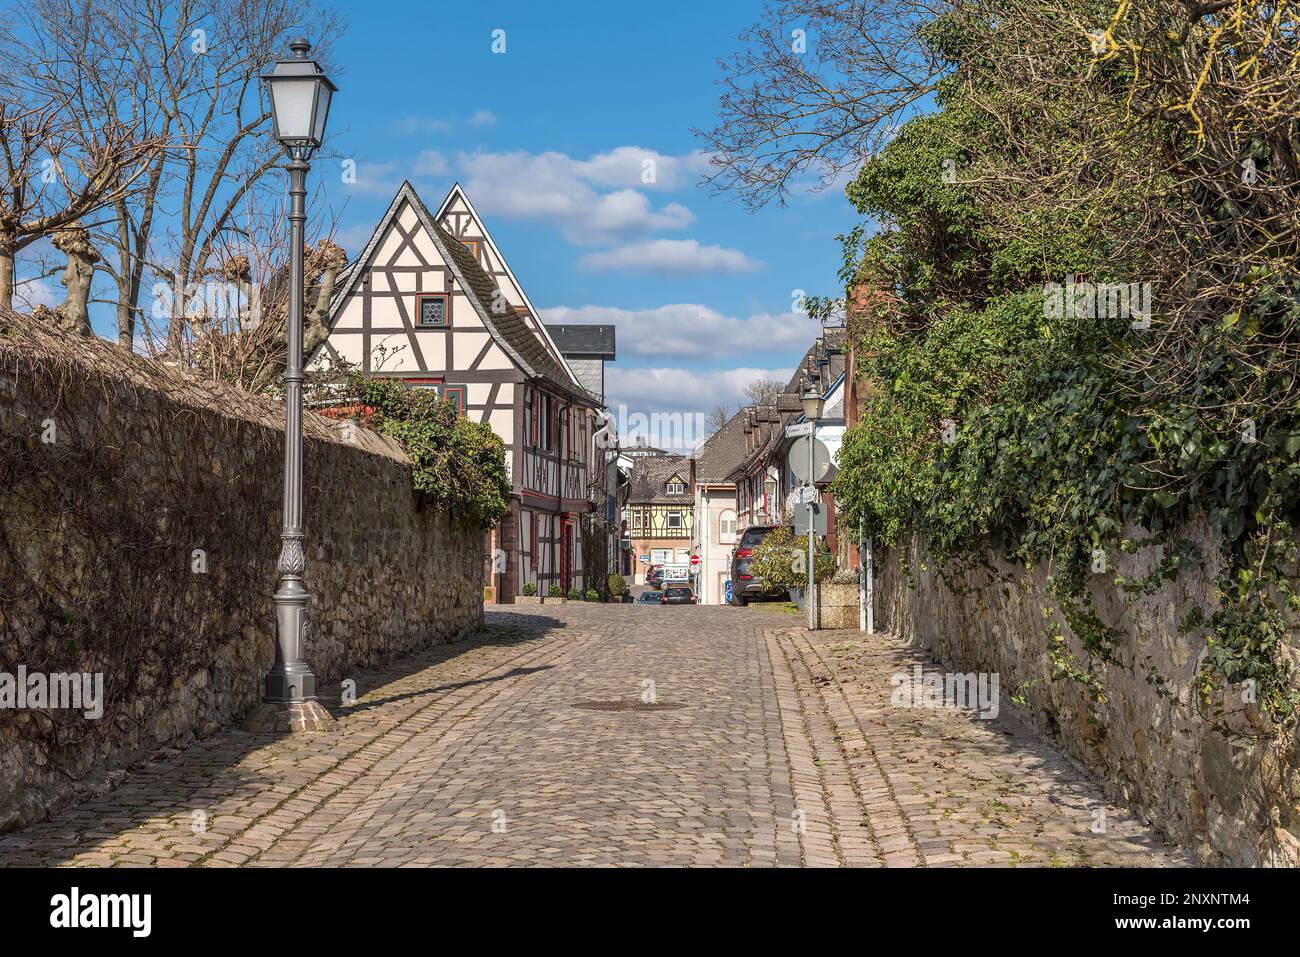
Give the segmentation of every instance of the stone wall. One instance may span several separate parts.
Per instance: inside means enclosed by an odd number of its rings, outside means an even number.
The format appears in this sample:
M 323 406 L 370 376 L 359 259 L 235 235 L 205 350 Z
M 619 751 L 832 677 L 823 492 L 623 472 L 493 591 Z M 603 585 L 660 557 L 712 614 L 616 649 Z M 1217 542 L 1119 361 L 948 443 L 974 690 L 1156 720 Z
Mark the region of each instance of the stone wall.
M 1195 606 L 1208 617 L 1220 559 L 1208 529 L 1200 525 L 1185 530 L 1206 560 L 1199 570 L 1187 570 L 1153 594 L 1128 606 L 1112 583 L 1116 573 L 1132 579 L 1151 571 L 1160 556 L 1157 546 L 1116 558 L 1110 574 L 1094 575 L 1091 590 L 1102 620 L 1122 631 L 1118 665 L 1099 668 L 1106 699 L 1098 703 L 1077 681 L 1051 678 L 1048 657 L 1050 634 L 1042 609 L 1051 607 L 1045 566 L 1028 571 L 990 558 L 990 568 L 941 576 L 918 541 L 905 554 L 887 552 L 879 557 L 876 624 L 921 645 L 955 671 L 998 672 L 1004 708 L 1010 706 L 1098 776 L 1112 800 L 1127 804 L 1173 840 L 1192 849 L 1202 862 L 1249 866 L 1296 866 L 1300 861 L 1300 745 L 1294 733 L 1265 727 L 1254 707 L 1241 704 L 1241 687 L 1224 688 L 1225 701 L 1235 713 L 1226 735 L 1215 730 L 1201 711 L 1192 683 L 1205 649 L 1204 629 L 1183 633 L 1178 626 Z M 1064 628 L 1067 648 L 1082 660 L 1084 653 L 1072 633 Z M 1168 694 L 1161 694 L 1146 676 L 1153 673 L 1165 678 Z M 1023 707 L 1007 701 L 1011 695 L 1025 698 Z M 904 557 L 912 574 L 904 575 Z
M 43 816 L 50 806 L 103 786 L 106 775 L 163 746 L 178 746 L 236 720 L 260 699 L 264 674 L 273 660 L 273 606 L 282 489 L 283 405 L 167 369 L 98 339 L 62 339 L 24 318 L 2 314 L 0 332 L 0 674 L 82 672 L 104 674 L 105 714 L 95 721 L 74 710 L 0 710 L 0 831 Z M 408 459 L 388 439 L 307 413 L 305 467 L 306 584 L 313 597 L 308 615 L 306 656 L 324 684 L 434 643 L 462 637 L 482 624 L 483 532 L 461 529 L 413 492 Z

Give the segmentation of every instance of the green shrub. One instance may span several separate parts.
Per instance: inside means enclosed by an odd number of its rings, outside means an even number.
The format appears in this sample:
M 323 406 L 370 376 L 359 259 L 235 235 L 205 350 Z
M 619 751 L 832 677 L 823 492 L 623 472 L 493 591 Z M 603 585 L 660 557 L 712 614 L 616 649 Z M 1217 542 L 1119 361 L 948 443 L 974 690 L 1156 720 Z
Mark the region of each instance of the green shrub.
M 558 584 L 552 584 L 549 589 L 548 597 L 559 598 L 564 596 L 561 588 Z
M 583 594 L 578 588 L 571 588 L 566 596 L 570 600 L 577 601 L 582 600 Z
M 537 587 L 535 583 L 530 582 L 525 584 L 522 589 L 522 594 L 529 597 L 537 595 Z
M 790 588 L 805 588 L 807 584 L 807 537 L 796 536 L 791 528 L 784 526 L 769 532 L 755 548 L 750 566 L 751 574 L 762 580 L 766 591 L 773 593 Z M 815 559 L 816 580 L 820 582 L 828 580 L 834 572 L 834 559 L 823 543 L 818 541 Z
M 585 597 L 586 600 L 592 602 L 600 602 L 600 594 L 595 588 L 587 590 Z
M 618 573 L 613 573 L 608 576 L 607 585 L 610 595 L 621 598 L 629 593 L 629 588 L 623 576 Z
M 507 513 L 510 485 L 506 472 L 504 444 L 488 425 L 459 416 L 454 405 L 431 390 L 409 387 L 396 378 L 378 379 L 354 371 L 346 378 L 349 393 L 374 410 L 369 426 L 397 441 L 411 459 L 413 486 L 451 514 L 455 522 L 467 527 L 491 528 Z

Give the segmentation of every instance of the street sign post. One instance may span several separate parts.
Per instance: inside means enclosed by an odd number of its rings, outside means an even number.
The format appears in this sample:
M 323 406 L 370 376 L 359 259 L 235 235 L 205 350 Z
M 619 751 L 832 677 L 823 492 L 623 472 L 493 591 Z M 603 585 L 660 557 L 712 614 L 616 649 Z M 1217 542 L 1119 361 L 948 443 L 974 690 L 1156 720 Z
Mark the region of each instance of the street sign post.
M 791 448 L 788 458 L 789 466 L 799 480 L 806 483 L 820 481 L 830 471 L 831 459 L 827 446 L 815 437 L 809 435 L 798 439 Z M 811 470 L 810 474 L 810 460 L 809 443 L 812 443 Z
M 809 509 L 813 511 L 814 534 L 827 535 L 827 509 L 819 503 L 814 502 L 806 504 L 795 512 L 794 519 L 794 530 L 796 535 L 807 535 L 809 522 L 808 515 Z
M 785 437 L 794 438 L 805 436 L 812 434 L 812 422 L 802 422 L 785 427 Z
M 809 486 L 801 486 L 796 492 L 797 504 L 806 504 L 818 501 L 818 493 L 815 487 Z

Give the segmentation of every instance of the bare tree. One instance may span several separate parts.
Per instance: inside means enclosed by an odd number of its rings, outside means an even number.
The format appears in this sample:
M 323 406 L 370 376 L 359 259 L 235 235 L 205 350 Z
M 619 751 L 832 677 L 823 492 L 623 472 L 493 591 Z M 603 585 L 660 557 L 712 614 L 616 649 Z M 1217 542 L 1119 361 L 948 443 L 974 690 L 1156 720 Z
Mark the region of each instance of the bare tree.
M 724 403 L 719 403 L 713 407 L 708 416 L 707 423 L 707 427 L 710 433 L 716 432 L 722 428 L 731 417 L 730 407 Z
M 109 38 L 113 22 L 101 5 L 60 0 L 34 0 L 15 9 L 0 26 L 0 307 L 12 309 L 16 257 L 24 248 L 129 195 L 147 160 L 161 145 L 151 134 L 146 118 L 134 110 L 121 111 L 122 91 L 133 89 L 141 66 L 116 48 Z
M 785 384 L 775 379 L 757 378 L 747 385 L 744 390 L 746 396 L 751 404 L 759 406 L 770 406 L 776 404 L 779 396 L 784 392 Z
M 270 112 L 258 77 L 282 51 L 286 37 L 311 27 L 315 58 L 328 62 L 329 49 L 343 27 L 339 16 L 315 3 L 292 0 L 99 0 L 117 7 L 115 41 L 136 60 L 150 66 L 141 76 L 134 96 L 142 112 L 151 117 L 167 148 L 148 168 L 139 189 L 116 205 L 114 222 L 103 238 L 116 252 L 111 272 L 116 282 L 119 342 L 131 344 L 145 306 L 142 302 L 146 274 L 165 275 L 172 292 L 167 298 L 173 307 L 166 333 L 169 351 L 180 354 L 187 332 L 188 303 L 210 277 L 223 275 L 232 246 L 249 239 L 251 218 L 277 195 L 265 177 L 284 160 L 279 148 L 268 135 Z
M 826 188 L 859 165 L 932 93 L 943 66 L 923 38 L 920 29 L 951 5 L 941 0 L 777 0 L 768 4 L 762 20 L 741 33 L 742 51 L 719 64 L 724 74 L 718 124 L 710 131 L 695 130 L 711 153 L 715 170 L 706 178 L 717 190 L 735 190 L 751 209 L 785 197 L 799 176 L 811 175 L 813 188 Z

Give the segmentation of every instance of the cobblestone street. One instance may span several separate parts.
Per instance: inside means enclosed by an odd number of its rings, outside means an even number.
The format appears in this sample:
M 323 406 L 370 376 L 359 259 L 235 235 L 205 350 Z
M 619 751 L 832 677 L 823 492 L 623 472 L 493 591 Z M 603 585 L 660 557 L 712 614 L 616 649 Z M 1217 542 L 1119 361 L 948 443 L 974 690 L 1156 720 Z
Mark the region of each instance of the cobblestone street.
M 340 709 L 337 686 L 327 702 L 341 719 L 337 733 L 273 740 L 230 729 L 148 764 L 104 796 L 68 808 L 42 824 L 0 838 L 0 862 L 7 865 L 405 866 L 452 865 L 1173 866 L 1187 860 L 1124 810 L 1106 805 L 1096 784 L 1014 719 L 1004 691 L 1001 716 L 988 722 L 965 712 L 890 707 L 891 675 L 934 664 L 891 636 L 803 631 L 796 617 L 768 609 L 574 604 L 490 611 L 484 633 L 356 676 L 358 701 Z

